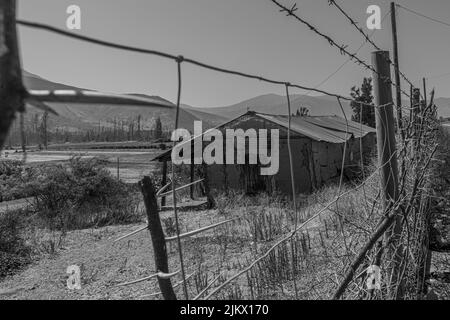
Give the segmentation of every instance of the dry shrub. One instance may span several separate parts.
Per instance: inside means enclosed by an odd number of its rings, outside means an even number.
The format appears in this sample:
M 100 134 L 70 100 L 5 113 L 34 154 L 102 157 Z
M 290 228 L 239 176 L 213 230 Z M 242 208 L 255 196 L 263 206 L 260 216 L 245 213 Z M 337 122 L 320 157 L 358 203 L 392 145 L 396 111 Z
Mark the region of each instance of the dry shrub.
M 104 163 L 95 158 L 89 159 L 83 159 L 76 157 L 71 160 L 67 166 L 59 165 L 48 166 L 41 169 L 38 178 L 27 186 L 36 190 L 35 209 L 40 223 L 51 230 L 61 230 L 80 229 L 92 227 L 99 227 L 112 224 L 122 224 L 140 221 L 142 217 L 138 209 L 139 200 L 131 187 L 120 181 L 116 180 L 106 168 Z

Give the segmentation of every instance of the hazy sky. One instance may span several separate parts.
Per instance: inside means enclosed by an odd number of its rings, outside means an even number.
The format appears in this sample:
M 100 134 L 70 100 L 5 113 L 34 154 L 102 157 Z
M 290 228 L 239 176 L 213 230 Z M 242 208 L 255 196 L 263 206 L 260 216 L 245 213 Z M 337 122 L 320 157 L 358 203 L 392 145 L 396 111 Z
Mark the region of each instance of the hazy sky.
M 80 5 L 82 12 L 82 30 L 73 32 L 120 43 L 179 54 L 211 64 L 314 87 L 340 66 L 347 58 L 303 25 L 284 15 L 268 0 L 34 0 L 19 0 L 19 18 L 46 23 L 61 28 L 66 28 L 66 8 L 72 4 Z M 162 58 L 126 52 L 93 45 L 36 30 L 19 27 L 23 64 L 26 70 L 57 82 L 110 92 L 129 92 L 159 95 L 174 102 L 176 94 L 176 63 Z M 417 84 L 422 77 L 450 73 L 450 27 L 437 24 L 403 11 L 398 12 L 400 67 Z M 204 107 L 227 105 L 261 94 L 270 93 L 285 94 L 283 87 L 211 72 L 183 63 L 183 85 L 182 102 L 195 106 Z M 296 2 L 299 9 L 297 13 L 340 42 L 349 45 L 349 49 L 355 51 L 364 40 L 334 6 L 329 6 L 327 0 L 303 0 L 291 1 L 279 0 L 289 5 Z M 353 63 L 348 63 L 344 68 L 320 88 L 348 96 L 350 86 L 361 83 L 362 77 L 371 74 Z M 438 19 L 450 22 L 450 0 L 398 0 L 400 4 Z M 380 5 L 383 16 L 389 8 L 389 1 L 373 0 L 339 0 L 340 4 L 359 21 L 366 32 L 367 7 L 372 4 Z M 374 33 L 373 40 L 384 49 L 391 50 L 390 19 L 388 15 L 380 29 Z M 436 86 L 438 96 L 450 97 L 450 76 L 430 79 L 429 87 Z M 370 61 L 371 45 L 367 44 L 358 54 L 366 61 Z

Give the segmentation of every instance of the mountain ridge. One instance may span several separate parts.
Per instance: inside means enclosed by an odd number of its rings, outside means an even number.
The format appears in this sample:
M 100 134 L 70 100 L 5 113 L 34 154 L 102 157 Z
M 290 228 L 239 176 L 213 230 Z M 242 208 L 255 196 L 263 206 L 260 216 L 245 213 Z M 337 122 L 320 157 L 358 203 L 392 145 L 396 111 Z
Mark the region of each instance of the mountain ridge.
M 69 103 L 48 103 L 59 113 L 60 117 L 50 116 L 49 129 L 60 127 L 68 127 L 74 130 L 82 130 L 103 124 L 107 126 L 117 119 L 124 120 L 136 118 L 141 115 L 143 129 L 151 129 L 157 117 L 161 118 L 164 130 L 173 130 L 175 115 L 175 106 L 172 102 L 173 108 L 144 108 L 137 106 L 123 106 L 102 104 L 96 105 Z M 203 121 L 205 128 L 217 126 L 229 120 L 237 117 L 249 111 L 253 111 L 270 114 L 281 114 L 287 115 L 287 100 L 285 96 L 273 93 L 269 93 L 247 99 L 237 103 L 225 106 L 205 107 L 196 107 L 185 104 L 181 105 L 179 126 L 192 131 L 193 121 Z M 291 112 L 295 113 L 300 107 L 308 107 L 310 115 L 334 115 L 343 116 L 341 108 L 336 98 L 325 96 L 311 96 L 299 94 L 290 95 L 291 103 Z M 86 89 L 51 81 L 24 70 L 23 75 L 25 86 L 30 90 L 61 90 L 65 89 L 82 90 Z M 450 98 L 438 98 L 434 100 L 438 107 L 438 115 L 445 117 L 450 117 Z M 171 103 L 170 101 L 158 96 L 135 93 L 128 93 L 128 95 L 143 97 L 149 97 Z M 352 110 L 348 101 L 340 101 L 347 117 L 351 116 Z M 33 108 L 28 108 L 28 119 L 41 111 Z

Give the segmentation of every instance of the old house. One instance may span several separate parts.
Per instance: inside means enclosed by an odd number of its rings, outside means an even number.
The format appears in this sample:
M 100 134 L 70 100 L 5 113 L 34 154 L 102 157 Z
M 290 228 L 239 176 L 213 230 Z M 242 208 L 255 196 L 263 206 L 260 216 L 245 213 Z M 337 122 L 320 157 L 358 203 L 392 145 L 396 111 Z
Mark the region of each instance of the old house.
M 344 166 L 344 174 L 347 179 L 360 169 L 361 155 L 363 155 L 363 159 L 368 157 L 375 147 L 376 129 L 336 116 L 291 116 L 291 146 L 293 157 L 294 176 L 297 193 L 309 193 L 330 181 L 340 177 L 344 148 L 346 152 Z M 214 189 L 240 189 L 249 193 L 261 191 L 279 191 L 286 194 L 291 192 L 289 157 L 287 143 L 288 115 L 271 115 L 251 111 L 216 128 L 224 133 L 226 129 L 269 129 L 279 129 L 279 172 L 272 176 L 262 176 L 258 169 L 259 165 L 239 164 L 214 164 L 206 166 L 210 185 Z M 167 164 L 170 159 L 171 152 L 170 150 L 153 159 Z M 191 165 L 191 180 L 193 179 L 194 165 Z

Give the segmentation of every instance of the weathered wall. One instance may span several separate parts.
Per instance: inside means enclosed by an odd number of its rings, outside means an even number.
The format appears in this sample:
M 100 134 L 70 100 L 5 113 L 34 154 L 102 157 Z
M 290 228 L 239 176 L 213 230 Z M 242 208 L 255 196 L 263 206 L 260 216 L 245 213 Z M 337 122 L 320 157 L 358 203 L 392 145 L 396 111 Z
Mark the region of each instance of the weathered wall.
M 309 193 L 334 179 L 339 179 L 342 167 L 342 156 L 344 148 L 344 143 L 339 144 L 316 141 L 298 134 L 292 134 L 291 143 L 293 155 L 294 173 L 296 193 Z M 289 158 L 287 143 L 287 130 L 273 123 L 260 118 L 249 115 L 240 118 L 224 126 L 221 132 L 225 133 L 225 128 L 238 129 L 280 129 L 279 172 L 274 176 L 273 183 L 278 190 L 287 194 L 291 193 L 291 184 Z M 231 164 L 229 165 L 208 165 L 208 172 L 212 188 L 221 189 L 226 189 L 226 183 L 229 189 L 245 189 L 243 174 L 248 174 L 253 168 Z M 345 176 L 351 178 L 354 174 L 359 172 L 361 155 L 360 148 L 360 138 L 348 140 L 346 151 Z M 364 158 L 375 148 L 376 133 L 368 133 L 362 140 Z
M 312 177 L 310 173 L 310 157 L 311 153 L 310 146 L 310 139 L 306 138 L 292 138 L 291 142 L 294 170 L 294 174 L 296 185 L 296 193 L 309 193 L 312 189 Z M 287 139 L 280 139 L 279 160 L 279 170 L 274 178 L 274 182 L 277 189 L 284 193 L 291 193 L 291 184 L 289 160 L 289 156 L 287 144 Z M 229 188 L 234 189 L 241 189 L 244 187 L 241 175 L 243 173 L 241 168 L 237 165 L 225 165 L 228 184 Z M 224 165 L 210 165 L 208 168 L 208 173 L 211 178 L 210 181 L 213 188 L 225 189 L 225 172 Z
M 291 139 L 291 143 L 293 155 L 294 175 L 297 193 L 309 193 L 334 179 L 337 180 L 340 176 L 342 165 L 342 157 L 344 148 L 344 144 L 337 144 L 313 141 L 308 138 L 301 138 L 297 137 Z M 212 187 L 218 189 L 225 189 L 225 184 L 226 180 L 229 188 L 242 190 L 244 187 L 241 175 L 243 170 L 237 165 L 210 165 L 208 171 Z M 291 194 L 291 187 L 289 157 L 287 145 L 287 139 L 281 137 L 280 142 L 279 160 L 280 164 L 278 173 L 274 177 L 276 188 L 283 193 Z M 348 141 L 346 152 L 345 176 L 349 177 L 358 172 L 360 165 L 360 139 L 352 139 Z M 368 134 L 362 139 L 363 149 L 363 157 L 371 153 L 375 146 L 375 134 Z

